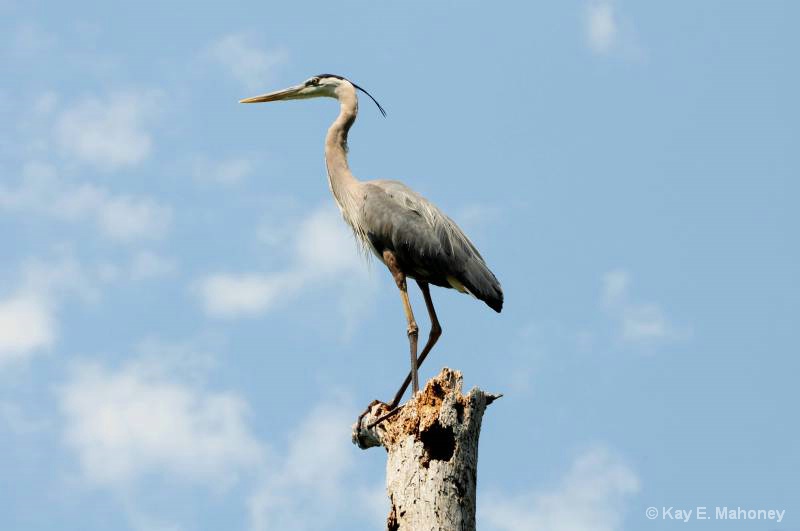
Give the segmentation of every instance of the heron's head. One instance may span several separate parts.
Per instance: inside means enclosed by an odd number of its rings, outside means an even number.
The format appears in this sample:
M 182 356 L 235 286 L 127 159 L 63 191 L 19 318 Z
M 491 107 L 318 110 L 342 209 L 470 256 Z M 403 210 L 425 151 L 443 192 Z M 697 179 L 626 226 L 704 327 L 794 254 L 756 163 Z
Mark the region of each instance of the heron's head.
M 385 116 L 386 112 L 373 96 L 361 87 L 341 76 L 330 74 L 321 74 L 312 77 L 300 84 L 280 90 L 257 96 L 240 100 L 240 103 L 255 103 L 299 99 L 305 99 L 321 97 L 328 97 L 338 99 L 342 99 L 348 96 L 354 96 L 356 90 L 360 90 L 372 99 L 378 107 L 381 113 Z

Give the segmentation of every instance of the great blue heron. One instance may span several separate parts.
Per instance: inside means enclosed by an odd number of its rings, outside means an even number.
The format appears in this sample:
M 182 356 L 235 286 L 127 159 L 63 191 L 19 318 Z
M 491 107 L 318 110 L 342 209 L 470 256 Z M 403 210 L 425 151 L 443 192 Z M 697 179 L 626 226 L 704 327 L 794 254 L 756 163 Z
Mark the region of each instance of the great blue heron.
M 358 181 L 351 172 L 347 160 L 347 135 L 357 116 L 358 106 L 356 89 L 370 96 L 385 117 L 385 110 L 367 91 L 341 76 L 329 74 L 313 76 L 302 84 L 266 94 L 240 100 L 240 104 L 323 97 L 336 98 L 340 104 L 340 113 L 328 130 L 325 141 L 325 156 L 329 186 L 345 221 L 349 224 L 360 244 L 373 253 L 387 266 L 400 292 L 407 321 L 407 332 L 410 348 L 411 370 L 389 407 L 394 410 L 411 381 L 414 395 L 418 392 L 418 369 L 442 333 L 430 294 L 429 283 L 473 295 L 498 312 L 502 310 L 503 296 L 500 284 L 472 243 L 458 226 L 432 203 L 400 182 L 387 180 Z M 415 279 L 424 297 L 431 322 L 431 329 L 427 343 L 417 359 L 418 329 L 407 293 L 406 278 Z

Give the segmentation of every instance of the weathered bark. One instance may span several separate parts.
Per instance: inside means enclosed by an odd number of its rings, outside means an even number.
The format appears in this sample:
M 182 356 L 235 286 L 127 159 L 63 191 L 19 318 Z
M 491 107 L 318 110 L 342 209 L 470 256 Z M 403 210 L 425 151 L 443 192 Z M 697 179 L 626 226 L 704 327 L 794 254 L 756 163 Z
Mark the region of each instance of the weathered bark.
M 387 525 L 388 531 L 475 531 L 475 519 L 478 443 L 482 417 L 486 406 L 499 397 L 473 388 L 466 396 L 462 395 L 462 374 L 444 367 L 440 373 L 426 384 L 424 389 L 408 402 L 399 412 L 374 426 L 371 425 L 389 410 L 384 403 L 375 403 L 353 428 L 353 443 L 364 449 L 376 446 L 383 446 L 388 452 L 386 485 L 391 504 Z

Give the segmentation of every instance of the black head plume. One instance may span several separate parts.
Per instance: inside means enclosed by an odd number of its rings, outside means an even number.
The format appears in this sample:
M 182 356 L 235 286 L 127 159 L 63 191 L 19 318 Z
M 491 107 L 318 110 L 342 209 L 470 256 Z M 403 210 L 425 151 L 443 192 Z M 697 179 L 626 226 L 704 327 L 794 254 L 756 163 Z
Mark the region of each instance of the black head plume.
M 331 77 L 342 80 L 346 80 L 350 82 L 356 89 L 362 92 L 368 96 L 376 105 L 384 118 L 387 114 L 385 110 L 381 105 L 368 91 L 351 81 L 341 76 L 332 74 L 321 74 L 316 77 L 322 78 L 323 77 Z
M 358 85 L 354 83 L 351 82 L 356 89 L 361 91 L 371 98 L 372 100 L 376 105 L 384 118 L 386 115 L 387 114 L 385 110 L 377 100 L 367 91 Z

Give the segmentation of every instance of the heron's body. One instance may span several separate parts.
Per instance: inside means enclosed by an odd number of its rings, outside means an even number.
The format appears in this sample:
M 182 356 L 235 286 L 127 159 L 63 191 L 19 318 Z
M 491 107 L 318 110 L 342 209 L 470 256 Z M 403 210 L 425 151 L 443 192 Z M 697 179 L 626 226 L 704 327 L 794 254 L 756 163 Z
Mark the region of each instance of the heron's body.
M 472 294 L 499 312 L 502 307 L 502 292 L 498 281 L 488 268 L 478 251 L 458 226 L 432 203 L 399 181 L 383 180 L 359 181 L 352 175 L 347 162 L 347 138 L 349 130 L 355 121 L 358 108 L 356 90 L 347 80 L 337 89 L 341 112 L 326 134 L 325 152 L 330 188 L 346 222 L 350 225 L 362 245 L 382 260 L 384 251 L 389 250 L 395 254 L 400 268 L 408 277 L 446 288 L 454 288 Z
M 325 141 L 325 158 L 330 189 L 344 218 L 363 247 L 374 254 L 389 268 L 401 292 L 408 321 L 408 333 L 411 344 L 412 375 L 416 393 L 416 348 L 417 328 L 406 292 L 406 278 L 415 279 L 422 290 L 432 322 L 431 336 L 419 358 L 421 364 L 441 333 L 428 289 L 428 284 L 454 289 L 474 295 L 499 313 L 502 309 L 503 297 L 501 286 L 475 247 L 459 227 L 432 203 L 399 181 L 386 180 L 358 181 L 351 172 L 347 160 L 347 136 L 357 116 L 358 106 L 356 89 L 364 90 L 342 77 L 324 74 L 310 79 L 302 85 L 241 101 L 248 103 L 326 96 L 336 98 L 340 104 L 340 113 L 328 130 Z M 409 377 L 395 399 L 394 406 L 408 384 Z
M 430 202 L 400 182 L 394 181 L 370 181 L 362 185 L 364 201 L 362 208 L 363 221 L 369 228 L 367 234 L 369 247 L 377 256 L 382 257 L 385 250 L 393 252 L 400 268 L 408 277 L 446 288 L 452 288 L 471 294 L 499 312 L 502 308 L 503 296 L 499 283 L 487 266 L 476 248 L 455 223 Z

